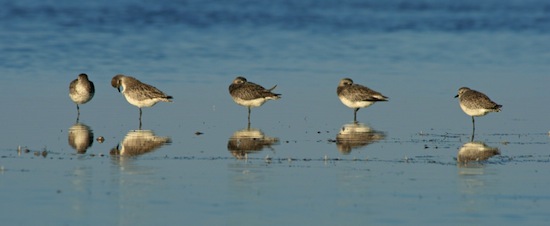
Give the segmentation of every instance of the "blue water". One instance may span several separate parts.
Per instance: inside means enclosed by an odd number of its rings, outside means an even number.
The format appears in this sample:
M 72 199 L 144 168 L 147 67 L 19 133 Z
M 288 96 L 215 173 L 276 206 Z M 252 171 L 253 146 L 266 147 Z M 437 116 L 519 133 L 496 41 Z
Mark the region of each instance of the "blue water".
M 376 225 L 413 224 L 423 225 L 506 224 L 542 225 L 550 219 L 550 200 L 548 189 L 550 112 L 548 103 L 550 78 L 550 1 L 528 1 L 300 1 L 14 1 L 0 0 L 0 90 L 2 109 L 0 143 L 0 178 L 1 220 L 12 225 L 136 224 L 249 225 L 267 224 Z M 458 152 L 471 138 L 471 119 L 460 110 L 454 95 L 462 85 L 482 91 L 502 106 L 504 111 L 477 118 L 475 140 L 499 150 L 500 154 L 479 163 L 457 164 Z M 238 74 L 267 87 L 276 85 L 283 98 L 252 110 L 252 132 L 260 138 L 238 142 L 256 145 L 247 150 L 237 150 L 234 137 L 247 131 L 246 109 L 233 103 L 226 88 Z M 343 76 L 388 95 L 390 101 L 359 110 L 358 119 L 370 133 L 341 142 L 338 133 L 353 120 L 353 112 L 339 102 L 335 87 Z M 174 103 L 160 103 L 143 111 L 143 131 L 138 131 L 138 110 L 109 85 L 110 79 L 118 72 L 134 76 L 174 96 Z M 76 125 L 76 110 L 68 95 L 68 84 L 80 73 L 87 73 L 96 86 L 95 98 L 81 107 L 80 124 Z M 143 142 L 139 150 L 128 142 L 137 135 L 171 140 L 150 148 Z M 136 153 L 129 156 L 114 156 L 109 153 L 122 148 Z M 70 137 L 71 133 L 92 144 L 78 147 Z M 106 139 L 102 144 L 95 140 L 100 135 Z

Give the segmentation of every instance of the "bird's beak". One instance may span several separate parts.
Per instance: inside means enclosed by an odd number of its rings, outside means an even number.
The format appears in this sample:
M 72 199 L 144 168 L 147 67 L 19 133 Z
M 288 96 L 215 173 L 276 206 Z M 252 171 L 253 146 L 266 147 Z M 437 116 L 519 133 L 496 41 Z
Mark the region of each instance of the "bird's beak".
M 455 98 L 459 97 L 459 95 L 457 95 L 453 98 Z
M 120 87 L 117 87 L 118 92 L 120 93 Z

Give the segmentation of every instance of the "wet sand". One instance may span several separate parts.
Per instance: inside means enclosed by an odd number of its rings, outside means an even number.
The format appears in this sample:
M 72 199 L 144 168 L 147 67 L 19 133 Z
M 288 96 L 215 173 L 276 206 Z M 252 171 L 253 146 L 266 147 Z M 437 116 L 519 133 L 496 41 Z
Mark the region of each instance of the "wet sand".
M 434 224 L 447 223 L 452 224 L 510 222 L 533 224 L 547 220 L 546 207 L 550 200 L 543 190 L 549 186 L 544 173 L 550 161 L 550 155 L 536 153 L 549 145 L 546 134 L 528 134 L 492 135 L 508 142 L 478 142 L 500 150 L 500 154 L 481 161 L 456 162 L 468 136 L 460 134 L 416 134 L 406 140 L 382 140 L 353 147 L 351 152 L 342 153 L 334 140 L 324 139 L 334 134 L 329 133 L 314 133 L 318 140 L 282 141 L 278 144 L 248 151 L 245 158 L 240 158 L 227 148 L 212 150 L 199 148 L 186 149 L 170 143 L 153 151 L 131 155 L 111 155 L 97 142 L 85 155 L 70 151 L 42 150 L 2 151 L 2 176 L 7 183 L 2 184 L 3 198 L 13 211 L 6 220 L 16 224 L 93 222 L 97 223 L 144 224 L 156 222 L 168 223 L 183 220 L 195 224 L 240 224 L 246 218 L 246 224 L 283 224 L 308 221 L 317 224 L 338 224 L 344 221 L 350 224 Z M 55 215 L 59 217 L 42 219 L 26 217 L 31 213 L 36 216 Z M 426 211 L 438 214 L 423 218 L 413 217 Z M 128 133 L 135 138 L 135 131 Z M 517 137 L 532 140 L 527 142 Z

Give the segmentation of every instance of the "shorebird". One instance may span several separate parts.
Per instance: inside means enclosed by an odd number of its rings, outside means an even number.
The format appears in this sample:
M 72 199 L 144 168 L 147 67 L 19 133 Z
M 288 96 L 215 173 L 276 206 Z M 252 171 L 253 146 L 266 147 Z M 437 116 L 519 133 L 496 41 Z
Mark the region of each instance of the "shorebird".
M 358 84 L 354 84 L 352 79 L 348 78 L 342 78 L 337 88 L 337 94 L 342 103 L 348 107 L 354 109 L 354 121 L 357 122 L 356 117 L 357 111 L 361 108 L 365 108 L 370 106 L 379 101 L 387 101 L 388 97 L 385 96 L 380 93 L 369 88 Z
M 279 99 L 281 94 L 277 94 L 270 92 L 275 89 L 277 85 L 276 85 L 269 89 L 265 89 L 265 88 L 252 82 L 248 82 L 246 78 L 239 76 L 234 79 L 232 83 L 229 87 L 229 92 L 233 100 L 239 105 L 244 106 L 248 108 L 248 121 L 250 124 L 250 118 L 251 108 L 256 107 L 262 106 L 267 100 L 274 100 Z
M 72 101 L 76 104 L 77 108 L 77 122 L 80 114 L 79 109 L 79 104 L 84 104 L 90 101 L 93 97 L 95 93 L 95 90 L 93 82 L 89 80 L 87 74 L 83 73 L 79 74 L 77 79 L 73 80 L 70 84 L 69 89 L 69 95 Z
M 143 83 L 135 78 L 119 74 L 112 78 L 111 85 L 124 95 L 124 96 L 129 103 L 139 108 L 140 115 L 139 113 L 140 128 L 141 126 L 142 107 L 150 107 L 154 106 L 158 102 L 171 102 L 172 96 L 168 96 L 158 89 L 150 85 Z M 122 91 L 121 91 L 120 87 L 122 87 Z
M 497 112 L 501 111 L 502 105 L 497 104 L 490 99 L 489 97 L 482 93 L 471 89 L 466 87 L 462 87 L 458 90 L 458 94 L 454 98 L 459 98 L 459 103 L 462 110 L 468 115 L 472 117 L 473 132 L 475 129 L 475 121 L 474 117 L 483 116 L 491 112 Z M 472 137 L 473 140 L 473 134 Z

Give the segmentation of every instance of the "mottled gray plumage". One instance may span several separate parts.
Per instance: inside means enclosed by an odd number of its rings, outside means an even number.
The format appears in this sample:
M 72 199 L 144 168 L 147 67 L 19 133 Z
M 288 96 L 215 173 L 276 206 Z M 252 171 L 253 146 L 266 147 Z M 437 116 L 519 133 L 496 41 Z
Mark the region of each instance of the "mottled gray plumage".
M 260 85 L 250 82 L 248 82 L 246 78 L 240 76 L 235 78 L 233 82 L 229 87 L 229 92 L 232 97 L 237 98 L 244 100 L 266 99 L 271 98 L 276 99 L 280 98 L 280 94 L 276 94 L 271 92 L 272 90 L 276 88 L 276 85 L 270 89 L 266 89 Z
M 377 102 L 382 101 L 387 101 L 388 97 L 385 96 L 380 93 L 369 88 L 358 84 L 354 84 L 353 80 L 349 78 L 342 78 L 337 88 L 337 94 L 342 103 L 348 107 L 354 109 L 354 121 L 356 121 L 356 115 L 357 111 L 361 108 L 365 108 Z
M 248 118 L 250 122 L 250 114 L 251 108 L 260 106 L 264 104 L 268 100 L 274 100 L 279 99 L 281 94 L 272 93 L 271 91 L 276 88 L 276 85 L 270 89 L 266 89 L 261 86 L 251 82 L 248 82 L 246 78 L 239 76 L 234 79 L 232 83 L 229 87 L 229 92 L 233 100 L 239 105 L 244 106 L 248 108 Z
M 111 85 L 124 95 L 127 100 L 132 104 L 138 107 L 150 107 L 160 101 L 167 102 L 171 102 L 172 96 L 167 95 L 155 87 L 148 84 L 143 83 L 134 77 L 118 74 L 112 78 Z M 124 88 L 121 92 L 120 87 Z
M 459 98 L 460 105 L 467 110 L 464 110 L 468 115 L 473 116 L 481 116 L 486 114 L 490 112 L 499 112 L 502 106 L 494 102 L 485 94 L 475 90 L 473 90 L 467 87 L 461 87 L 458 92 L 458 93 L 455 97 Z M 471 111 L 479 112 L 477 114 Z
M 139 119 L 141 124 L 142 107 L 150 107 L 154 106 L 157 102 L 172 102 L 171 100 L 173 97 L 165 94 L 161 91 L 155 87 L 144 83 L 140 81 L 133 77 L 118 74 L 111 79 L 111 85 L 124 95 L 124 96 L 129 103 L 139 108 L 140 115 Z
M 475 131 L 475 121 L 474 116 L 476 117 L 483 116 L 491 112 L 500 112 L 502 106 L 494 102 L 486 95 L 480 92 L 471 89 L 467 87 L 462 87 L 458 90 L 458 94 L 454 97 L 459 99 L 459 104 L 462 110 L 468 115 L 472 117 L 473 130 L 472 137 Z
M 93 97 L 95 93 L 95 88 L 93 82 L 89 80 L 87 74 L 82 73 L 78 75 L 77 79 L 73 80 L 70 84 L 69 89 L 69 95 L 71 99 L 77 106 L 77 114 L 78 112 L 77 120 L 78 122 L 79 114 L 80 114 L 79 110 L 79 106 L 80 104 L 84 104 L 90 101 Z
M 340 96 L 354 102 L 363 101 L 374 101 L 372 102 L 381 101 L 387 101 L 387 97 L 383 96 L 382 94 L 367 87 L 359 84 L 354 84 L 352 80 L 348 78 L 345 78 L 341 80 L 339 85 L 337 89 L 337 93 L 340 98 Z

